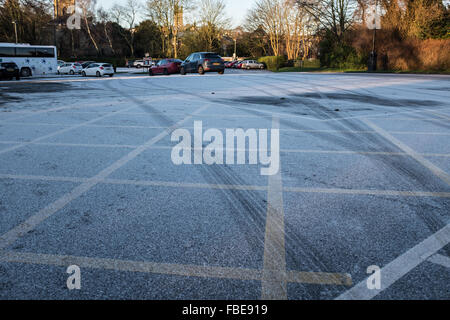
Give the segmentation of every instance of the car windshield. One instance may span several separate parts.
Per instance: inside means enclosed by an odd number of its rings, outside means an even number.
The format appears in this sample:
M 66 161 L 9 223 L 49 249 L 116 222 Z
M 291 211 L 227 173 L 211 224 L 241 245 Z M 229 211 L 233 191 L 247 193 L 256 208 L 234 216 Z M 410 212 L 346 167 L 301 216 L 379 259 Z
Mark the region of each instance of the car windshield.
M 206 53 L 202 55 L 204 56 L 202 57 L 207 58 L 213 58 L 220 59 L 222 58 L 218 55 L 214 53 Z
M 2 67 L 9 68 L 15 68 L 16 66 L 16 64 L 14 63 L 2 63 L 0 64 Z

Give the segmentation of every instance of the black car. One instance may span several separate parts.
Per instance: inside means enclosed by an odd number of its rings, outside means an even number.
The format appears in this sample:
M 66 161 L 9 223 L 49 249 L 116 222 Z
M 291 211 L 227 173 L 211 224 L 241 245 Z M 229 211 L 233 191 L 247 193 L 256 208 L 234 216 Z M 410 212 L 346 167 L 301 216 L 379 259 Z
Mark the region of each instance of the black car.
M 187 57 L 185 61 L 181 64 L 180 73 L 183 75 L 187 73 L 193 73 L 198 72 L 199 74 L 203 74 L 206 72 L 218 72 L 219 74 L 223 74 L 225 68 L 223 59 L 219 55 L 215 53 L 209 52 L 199 52 L 197 53 L 193 53 Z
M 2 62 L 4 63 L 0 63 L 0 79 L 5 79 L 10 80 L 14 78 L 16 78 L 16 80 L 20 80 L 20 71 L 17 65 L 13 62 Z
M 87 61 L 82 63 L 81 64 L 83 69 L 87 68 L 89 65 L 95 63 L 95 61 Z

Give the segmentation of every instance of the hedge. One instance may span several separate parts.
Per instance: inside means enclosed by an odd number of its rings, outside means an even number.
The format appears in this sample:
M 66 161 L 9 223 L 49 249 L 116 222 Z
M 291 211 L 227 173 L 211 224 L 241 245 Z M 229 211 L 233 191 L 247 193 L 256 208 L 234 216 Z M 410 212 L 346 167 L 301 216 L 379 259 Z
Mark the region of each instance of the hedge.
M 265 64 L 265 65 L 268 70 L 275 71 L 284 66 L 285 62 L 285 58 L 282 56 L 265 56 L 267 57 L 262 57 L 258 59 L 258 62 Z

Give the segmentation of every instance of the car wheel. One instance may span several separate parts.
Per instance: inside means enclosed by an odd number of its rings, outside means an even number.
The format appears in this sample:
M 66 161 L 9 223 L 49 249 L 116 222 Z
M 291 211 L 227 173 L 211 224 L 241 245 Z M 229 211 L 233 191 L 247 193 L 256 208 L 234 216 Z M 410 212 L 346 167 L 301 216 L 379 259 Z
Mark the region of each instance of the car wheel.
M 152 70 L 149 70 L 149 76 L 154 76 L 154 74 Z
M 108 75 L 111 77 L 112 77 L 115 75 L 113 74 Z
M 16 80 L 19 81 L 21 79 L 20 76 L 16 76 Z
M 70 72 L 70 75 L 74 75 L 75 74 L 73 70 L 70 70 L 69 74 Z
M 250 70 L 250 67 L 249 66 L 245 69 Z
M 186 75 L 186 72 L 183 66 L 180 70 L 180 74 L 182 75 Z
M 87 76 L 85 72 L 83 70 L 82 75 L 84 77 L 86 77 Z
M 28 68 L 23 68 L 21 71 L 21 77 L 30 77 L 32 74 L 30 69 Z
M 224 74 L 224 70 L 222 70 L 218 72 L 221 76 L 222 75 Z
M 101 73 L 98 71 L 97 70 L 96 75 L 97 77 L 101 77 Z
M 264 69 L 264 65 L 261 65 L 260 68 L 262 71 Z
M 201 66 L 199 66 L 198 69 L 198 73 L 201 75 L 203 75 L 205 72 L 203 67 Z
M 169 73 L 167 69 L 164 69 L 163 74 L 167 76 L 169 75 Z

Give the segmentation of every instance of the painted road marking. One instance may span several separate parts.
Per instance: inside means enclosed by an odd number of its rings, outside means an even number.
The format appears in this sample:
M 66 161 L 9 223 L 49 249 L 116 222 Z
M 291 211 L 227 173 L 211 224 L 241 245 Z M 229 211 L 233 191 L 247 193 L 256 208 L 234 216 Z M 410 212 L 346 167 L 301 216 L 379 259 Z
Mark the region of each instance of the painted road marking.
M 46 207 L 42 209 L 37 213 L 26 220 L 26 221 L 7 232 L 0 237 L 0 250 L 5 248 L 15 242 L 19 238 L 28 232 L 32 230 L 43 221 L 57 212 L 71 202 L 97 185 L 100 181 L 105 179 L 114 172 L 145 151 L 151 146 L 164 138 L 171 133 L 171 130 L 166 130 L 139 147 L 133 150 L 128 154 L 115 162 L 92 178 L 89 179 L 85 182 Z M 189 116 L 173 125 L 172 129 L 177 128 L 193 117 Z M 208 104 L 199 108 L 197 111 L 201 112 L 208 108 Z
M 371 128 L 379 133 L 384 138 L 389 141 L 408 154 L 418 162 L 427 168 L 443 181 L 450 185 L 450 175 L 413 150 L 413 149 L 394 137 L 383 129 L 377 126 L 370 121 L 366 119 L 361 119 L 361 121 Z
M 285 249 L 285 235 L 284 218 L 283 195 L 281 172 L 281 165 L 280 163 L 278 173 L 268 177 L 267 213 L 265 235 L 263 271 L 262 286 L 262 300 L 287 300 L 287 281 Z M 272 123 L 272 129 L 279 129 L 279 118 L 274 117 Z
M 450 224 L 447 224 L 446 226 L 409 250 L 391 262 L 381 269 L 381 289 L 369 290 L 365 279 L 336 298 L 338 300 L 368 300 L 373 298 L 384 290 L 388 288 L 394 283 L 420 264 L 430 258 L 431 256 L 444 247 L 450 242 Z
M 193 183 L 189 183 L 172 181 L 138 180 L 110 179 L 96 180 L 93 178 L 71 177 L 52 176 L 32 175 L 22 175 L 0 174 L 0 179 L 35 180 L 81 183 L 85 183 L 92 181 L 101 184 L 128 185 L 150 186 L 161 187 L 186 188 L 211 189 L 245 190 L 254 191 L 267 191 L 269 187 L 261 185 L 245 185 L 223 184 Z M 450 192 L 436 192 L 414 191 L 381 190 L 365 189 L 320 188 L 302 187 L 283 187 L 283 192 L 304 193 L 342 194 L 357 195 L 390 196 L 411 197 L 427 197 L 450 198 Z
M 65 128 L 40 137 L 27 142 L 22 142 L 21 144 L 13 146 L 10 147 L 2 150 L 0 150 L 0 155 L 32 144 L 43 140 L 52 137 L 59 135 L 63 133 L 67 132 L 83 127 L 88 124 L 94 123 L 96 122 L 120 113 L 131 109 L 137 108 L 137 106 L 132 106 L 119 111 L 107 114 L 75 125 L 70 126 Z
M 0 262 L 50 265 L 66 267 L 70 265 L 77 265 L 82 268 L 103 269 L 130 272 L 136 272 L 156 274 L 174 275 L 191 277 L 212 278 L 219 278 L 243 280 L 252 280 L 261 281 L 263 277 L 263 271 L 256 269 L 190 265 L 182 264 L 159 263 L 144 261 L 137 261 L 113 259 L 47 254 L 21 252 L 7 251 L 0 251 Z M 295 283 L 334 285 L 347 285 L 351 284 L 351 279 L 348 274 L 313 272 L 305 272 L 289 271 L 285 281 Z

